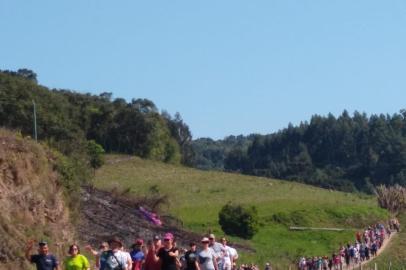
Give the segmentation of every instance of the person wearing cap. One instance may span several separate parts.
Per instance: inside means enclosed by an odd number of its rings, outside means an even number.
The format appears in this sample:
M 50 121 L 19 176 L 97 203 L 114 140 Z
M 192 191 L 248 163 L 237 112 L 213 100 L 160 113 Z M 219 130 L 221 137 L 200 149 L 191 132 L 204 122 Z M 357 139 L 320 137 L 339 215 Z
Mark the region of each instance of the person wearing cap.
M 185 270 L 200 270 L 200 268 L 198 262 L 198 256 L 196 248 L 196 244 L 195 242 L 191 242 L 190 245 L 190 249 L 187 251 L 186 252 L 184 256 L 185 262 L 186 265 Z
M 148 252 L 147 250 L 144 266 L 144 270 L 159 270 L 161 269 L 161 265 L 158 259 L 156 259 L 158 251 L 160 250 L 161 246 L 161 239 L 159 235 L 155 235 L 152 240 L 153 241 L 148 241 L 147 246 Z
M 215 252 L 215 256 L 218 258 L 220 258 L 222 254 L 222 251 L 223 247 L 221 243 L 217 242 L 216 243 L 215 235 L 211 233 L 209 236 L 209 247 Z M 218 269 L 221 270 L 222 270 L 222 260 L 219 259 L 217 262 L 218 264 Z
M 201 241 L 202 245 L 203 246 L 201 251 L 199 252 L 198 257 L 199 265 L 201 270 L 218 270 L 217 257 L 213 249 L 209 247 L 209 242 L 210 242 L 209 238 L 205 237 L 203 237 Z
M 177 270 L 178 266 L 180 263 L 178 258 L 179 252 L 178 248 L 177 248 L 173 245 L 174 239 L 174 238 L 173 234 L 168 232 L 164 236 L 163 248 L 160 248 L 155 259 L 158 259 L 161 264 L 161 270 Z
M 141 270 L 143 265 L 145 261 L 145 256 L 143 251 L 142 250 L 143 245 L 144 241 L 141 239 L 137 239 L 130 249 L 132 249 L 130 253 L 132 261 L 132 269 L 130 270 Z
M 38 254 L 34 255 L 30 255 L 34 244 L 34 240 L 30 240 L 27 244 L 25 252 L 25 256 L 27 260 L 31 263 L 35 264 L 37 270 L 60 270 L 59 263 L 57 259 L 54 255 L 50 254 L 47 242 L 41 240 L 38 244 Z
M 101 270 L 114 270 L 118 269 L 125 270 L 131 270 L 127 268 L 129 263 L 128 261 L 128 257 L 126 253 L 121 250 L 123 246 L 123 245 L 120 239 L 116 237 L 113 238 L 108 241 L 108 243 L 110 248 L 111 249 L 106 252 L 102 252 L 104 253 L 100 256 L 100 261 L 105 261 L 104 268 L 101 268 Z

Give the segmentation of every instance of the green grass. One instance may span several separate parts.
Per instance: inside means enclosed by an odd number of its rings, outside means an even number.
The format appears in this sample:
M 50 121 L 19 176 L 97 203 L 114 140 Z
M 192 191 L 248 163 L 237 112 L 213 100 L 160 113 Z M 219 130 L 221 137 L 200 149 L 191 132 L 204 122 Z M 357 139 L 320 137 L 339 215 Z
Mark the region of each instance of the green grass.
M 257 207 L 261 222 L 261 228 L 251 241 L 246 241 L 231 237 L 232 241 L 243 242 L 258 250 L 255 254 L 242 254 L 241 261 L 263 263 L 270 260 L 276 265 L 285 266 L 296 260 L 299 255 L 318 256 L 330 254 L 338 247 L 339 243 L 353 240 L 355 234 L 353 230 L 387 218 L 387 212 L 378 208 L 374 197 L 370 196 L 331 191 L 297 183 L 221 172 L 203 171 L 151 161 L 144 160 L 134 157 L 133 159 L 104 166 L 97 171 L 94 183 L 96 187 L 108 190 L 113 188 L 128 189 L 135 196 L 142 196 L 153 191 L 168 195 L 170 199 L 170 204 L 165 210 L 183 221 L 184 225 L 189 229 L 203 234 L 211 230 L 219 236 L 224 234 L 218 224 L 218 213 L 222 206 L 230 201 Z M 289 225 L 321 227 L 339 227 L 349 229 L 343 232 L 329 232 L 311 231 L 293 232 L 288 229 Z M 122 159 L 122 156 L 110 155 L 106 160 Z

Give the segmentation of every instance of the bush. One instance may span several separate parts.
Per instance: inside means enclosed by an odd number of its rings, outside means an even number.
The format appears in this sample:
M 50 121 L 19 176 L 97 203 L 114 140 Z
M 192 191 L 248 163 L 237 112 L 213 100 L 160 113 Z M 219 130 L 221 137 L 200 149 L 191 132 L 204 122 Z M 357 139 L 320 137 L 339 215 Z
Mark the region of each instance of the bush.
M 227 234 L 241 237 L 245 239 L 251 239 L 255 234 L 258 230 L 259 224 L 258 219 L 259 221 L 257 210 L 255 206 L 245 207 L 228 203 L 220 210 L 219 215 L 219 223 L 223 231 Z
M 93 140 L 91 140 L 87 142 L 87 153 L 89 157 L 90 165 L 94 170 L 100 167 L 104 164 L 104 157 L 103 155 L 105 152 L 102 146 L 98 144 Z

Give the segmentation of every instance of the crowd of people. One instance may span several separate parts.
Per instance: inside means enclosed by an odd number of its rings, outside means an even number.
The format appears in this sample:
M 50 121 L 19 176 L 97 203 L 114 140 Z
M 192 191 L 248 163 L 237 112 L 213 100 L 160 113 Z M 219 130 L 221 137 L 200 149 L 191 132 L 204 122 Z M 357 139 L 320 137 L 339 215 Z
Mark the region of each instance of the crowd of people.
M 114 237 L 106 242 L 101 243 L 96 250 L 88 244 L 85 248 L 94 258 L 94 269 L 101 270 L 261 270 L 256 264 L 242 264 L 237 267 L 238 254 L 235 248 L 228 245 L 225 237 L 221 238 L 221 242 L 217 242 L 213 233 L 200 240 L 199 250 L 196 242 L 191 242 L 188 249 L 178 248 L 173 234 L 169 232 L 162 237 L 156 235 L 145 243 L 143 239 L 136 239 L 132 245 L 127 250 L 120 238 Z M 380 223 L 369 227 L 363 231 L 358 231 L 355 236 L 355 242 L 342 245 L 338 251 L 330 256 L 301 258 L 298 264 L 298 270 L 341 270 L 352 265 L 357 265 L 375 256 L 385 240 L 392 232 L 401 230 L 398 219 L 391 219 L 387 226 Z M 28 261 L 36 265 L 37 270 L 61 270 L 61 265 L 57 258 L 49 252 L 48 244 L 44 241 L 38 242 L 38 253 L 33 255 L 32 251 L 35 241 L 28 241 L 25 252 L 25 256 Z M 87 257 L 81 254 L 79 245 L 73 243 L 68 250 L 68 254 L 63 262 L 63 270 L 90 270 L 91 266 Z M 268 262 L 265 266 L 265 270 L 273 270 Z
M 383 224 L 379 223 L 364 230 L 356 232 L 354 243 L 349 243 L 346 245 L 342 245 L 337 252 L 333 253 L 329 258 L 328 256 L 318 257 L 300 258 L 298 265 L 298 270 L 341 270 L 345 267 L 349 268 L 353 265 L 357 265 L 368 260 L 372 257 L 376 256 L 378 251 L 383 244 L 385 238 L 389 237 L 392 231 L 400 231 L 400 226 L 399 222 L 395 217 L 389 221 L 387 227 Z
M 226 238 L 222 237 L 220 242 L 217 242 L 213 234 L 201 239 L 199 250 L 196 242 L 191 242 L 188 249 L 182 249 L 177 247 L 176 242 L 172 233 L 168 232 L 161 238 L 158 234 L 144 244 L 144 239 L 136 239 L 133 245 L 127 249 L 119 238 L 115 237 L 106 242 L 101 243 L 97 250 L 88 245 L 84 248 L 94 256 L 95 265 L 94 269 L 103 270 L 237 270 L 236 263 L 238 256 L 236 249 L 228 245 Z M 57 258 L 49 252 L 48 245 L 45 241 L 38 242 L 38 254 L 32 255 L 34 241 L 29 241 L 25 253 L 27 260 L 36 265 L 37 270 L 60 270 L 61 266 Z M 68 250 L 68 255 L 64 260 L 64 270 L 90 270 L 91 268 L 88 258 L 81 254 L 79 246 L 73 243 Z M 243 267 L 241 270 L 256 270 Z

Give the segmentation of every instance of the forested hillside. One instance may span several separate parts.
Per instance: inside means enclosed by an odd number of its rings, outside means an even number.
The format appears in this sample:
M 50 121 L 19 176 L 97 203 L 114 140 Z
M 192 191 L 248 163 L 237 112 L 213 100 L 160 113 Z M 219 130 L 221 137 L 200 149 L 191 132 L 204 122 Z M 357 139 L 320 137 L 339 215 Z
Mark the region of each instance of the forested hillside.
M 133 154 L 143 157 L 167 162 L 188 164 L 192 156 L 190 147 L 191 135 L 188 127 L 178 113 L 173 117 L 166 112 L 160 113 L 154 103 L 147 99 L 134 99 L 129 102 L 121 98 L 112 99 L 112 94 L 106 92 L 99 95 L 84 94 L 68 90 L 46 88 L 37 84 L 37 76 L 32 70 L 21 69 L 16 72 L 10 71 L 0 71 L 0 126 L 19 130 L 25 135 L 33 135 L 33 111 L 35 102 L 37 122 L 38 139 L 45 141 L 65 154 L 69 155 L 81 149 L 86 149 L 89 141 L 94 141 L 103 147 L 105 151 Z
M 297 126 L 290 125 L 277 133 L 266 135 L 230 136 L 218 141 L 208 138 L 204 138 L 193 141 L 189 128 L 178 113 L 173 117 L 165 112 L 160 112 L 153 102 L 147 99 L 134 99 L 129 102 L 121 98 L 113 98 L 111 93 L 105 92 L 99 95 L 84 94 L 68 90 L 51 89 L 38 85 L 36 73 L 26 69 L 16 71 L 0 71 L 0 126 L 19 130 L 25 135 L 33 135 L 33 111 L 35 103 L 38 128 L 38 138 L 67 155 L 76 157 L 76 166 L 91 163 L 92 153 L 101 151 L 132 154 L 142 157 L 172 163 L 181 163 L 199 168 L 232 171 L 248 174 L 292 180 L 334 189 L 371 192 L 374 186 L 381 184 L 406 184 L 406 111 L 393 115 L 374 115 L 370 116 L 356 112 L 351 116 L 345 110 L 340 117 L 314 115 L 309 122 L 304 122 Z M 82 159 L 86 162 L 77 161 Z
M 229 136 L 221 140 L 214 140 L 210 138 L 200 138 L 192 141 L 192 147 L 194 154 L 193 164 L 195 168 L 206 170 L 224 170 L 224 161 L 228 154 L 232 151 L 236 151 L 237 149 L 241 151 L 246 151 L 248 147 L 252 142 L 256 135 L 245 136 L 239 135 L 241 136 Z
M 402 110 L 399 114 L 391 115 L 375 115 L 369 116 L 356 112 L 351 117 L 345 110 L 342 115 L 336 118 L 331 114 L 325 117 L 316 115 L 308 122 L 304 122 L 297 126 L 289 125 L 289 127 L 273 134 L 249 136 L 244 139 L 249 143 L 249 147 L 237 147 L 224 153 L 224 165 L 216 165 L 219 167 L 224 166 L 225 170 L 260 176 L 272 177 L 297 181 L 323 187 L 351 191 L 359 190 L 360 191 L 371 192 L 374 186 L 381 184 L 391 185 L 398 183 L 402 185 L 406 185 L 406 112 Z M 201 155 L 196 147 L 196 156 Z M 221 140 L 217 144 L 222 145 Z M 199 149 L 205 149 L 201 145 Z

